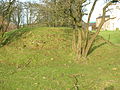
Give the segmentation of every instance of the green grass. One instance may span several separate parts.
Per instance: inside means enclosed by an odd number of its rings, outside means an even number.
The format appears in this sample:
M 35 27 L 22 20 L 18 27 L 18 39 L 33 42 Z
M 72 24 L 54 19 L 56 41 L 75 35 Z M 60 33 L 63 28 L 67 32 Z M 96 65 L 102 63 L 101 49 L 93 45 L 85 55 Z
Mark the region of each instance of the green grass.
M 0 48 L 0 90 L 75 90 L 74 85 L 75 81 L 74 77 L 71 76 L 75 75 L 79 75 L 77 76 L 79 88 L 82 90 L 102 90 L 105 88 L 109 88 L 114 87 L 115 90 L 120 90 L 120 47 L 114 47 L 107 44 L 102 44 L 105 42 L 99 38 L 98 41 L 93 45 L 97 47 L 90 54 L 87 61 L 85 61 L 82 63 L 76 63 L 74 60 L 75 56 L 71 49 L 72 37 L 72 30 L 69 28 L 56 28 L 50 27 L 52 28 L 42 27 L 36 27 L 34 28 L 25 28 L 6 33 L 2 42 L 2 46 L 4 46 Z M 101 32 L 100 35 L 107 39 L 110 33 L 112 36 L 110 39 L 113 43 L 118 44 L 120 43 L 120 39 L 119 38 L 120 32 Z M 13 36 L 12 38 L 8 39 L 7 38 L 11 36 Z

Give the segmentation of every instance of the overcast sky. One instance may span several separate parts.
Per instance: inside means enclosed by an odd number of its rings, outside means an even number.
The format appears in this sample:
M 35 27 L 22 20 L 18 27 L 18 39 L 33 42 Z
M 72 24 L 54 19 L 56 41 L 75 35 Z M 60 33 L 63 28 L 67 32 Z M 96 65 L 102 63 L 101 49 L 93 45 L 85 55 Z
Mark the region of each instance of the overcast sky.
M 97 17 L 100 16 L 101 12 L 102 14 L 102 9 L 104 4 L 104 0 L 99 0 L 96 5 L 93 13 L 90 21 L 93 22 L 95 22 Z M 91 4 L 87 6 L 87 8 L 88 12 L 89 12 L 91 8 L 93 3 L 91 3 Z M 84 16 L 83 20 L 84 19 L 86 22 L 87 20 L 87 16 Z

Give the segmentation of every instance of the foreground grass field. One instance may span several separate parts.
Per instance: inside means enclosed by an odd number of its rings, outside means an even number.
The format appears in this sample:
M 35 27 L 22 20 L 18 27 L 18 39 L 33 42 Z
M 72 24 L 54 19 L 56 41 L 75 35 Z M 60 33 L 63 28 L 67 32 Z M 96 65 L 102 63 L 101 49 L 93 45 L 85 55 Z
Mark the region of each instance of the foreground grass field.
M 120 47 L 111 46 L 111 45 L 105 43 L 105 41 L 100 37 L 97 38 L 95 43 L 88 58 L 88 60 L 77 63 L 74 60 L 75 56 L 71 49 L 72 37 L 72 33 L 71 35 L 72 30 L 67 28 L 53 28 L 40 27 L 36 28 L 26 28 L 6 33 L 3 40 L 2 41 L 0 51 L 0 90 L 77 90 L 74 88 L 79 87 L 80 90 L 120 90 Z M 106 39 L 108 38 L 110 33 L 110 39 L 113 43 L 118 44 L 120 43 L 120 32 L 101 32 L 100 35 L 104 37 Z

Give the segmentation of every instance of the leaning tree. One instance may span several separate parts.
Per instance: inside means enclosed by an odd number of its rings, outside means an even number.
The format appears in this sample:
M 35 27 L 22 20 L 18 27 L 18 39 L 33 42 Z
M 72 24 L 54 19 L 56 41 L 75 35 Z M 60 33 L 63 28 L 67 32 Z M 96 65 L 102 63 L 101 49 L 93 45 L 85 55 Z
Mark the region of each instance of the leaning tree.
M 76 60 L 79 60 L 87 57 L 93 44 L 101 29 L 104 23 L 110 19 L 112 18 L 110 18 L 106 20 L 105 18 L 106 14 L 110 9 L 108 9 L 109 6 L 114 4 L 118 2 L 118 0 L 114 0 L 110 1 L 111 0 L 106 0 L 105 5 L 102 10 L 102 14 L 101 17 L 102 17 L 99 25 L 95 33 L 91 36 L 90 34 L 91 34 L 89 30 L 89 26 L 91 17 L 93 12 L 94 12 L 95 7 L 99 0 L 94 0 L 91 8 L 90 12 L 88 13 L 84 12 L 86 11 L 86 6 L 90 4 L 90 0 L 58 0 L 60 3 L 60 1 L 64 3 L 60 5 L 63 5 L 64 7 L 64 13 L 65 13 L 71 17 L 73 22 L 74 29 L 73 33 L 74 31 L 73 38 L 73 50 L 75 51 L 76 55 Z M 84 23 L 83 20 L 82 21 L 84 15 L 88 15 L 87 23 Z

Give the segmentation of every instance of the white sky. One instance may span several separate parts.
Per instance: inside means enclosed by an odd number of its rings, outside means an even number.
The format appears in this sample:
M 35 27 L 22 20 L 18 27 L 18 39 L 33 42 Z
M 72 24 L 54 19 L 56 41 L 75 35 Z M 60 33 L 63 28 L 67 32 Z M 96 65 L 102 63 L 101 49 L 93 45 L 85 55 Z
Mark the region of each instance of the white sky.
M 101 14 L 104 3 L 104 0 L 99 0 L 96 5 L 93 13 L 90 21 L 93 22 L 95 22 L 97 17 Z M 87 6 L 88 13 L 90 11 L 92 4 L 91 2 L 91 4 Z M 84 21 L 87 21 L 87 16 L 84 16 L 83 20 L 84 18 Z

